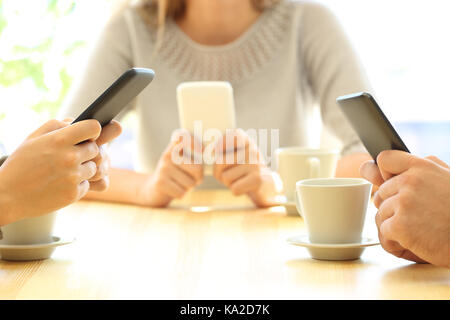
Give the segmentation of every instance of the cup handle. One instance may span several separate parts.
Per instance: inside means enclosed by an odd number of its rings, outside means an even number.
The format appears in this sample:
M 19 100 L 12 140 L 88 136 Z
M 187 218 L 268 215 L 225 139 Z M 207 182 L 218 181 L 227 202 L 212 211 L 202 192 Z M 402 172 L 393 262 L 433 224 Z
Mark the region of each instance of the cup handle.
M 309 171 L 309 176 L 311 179 L 320 177 L 319 176 L 320 166 L 320 159 L 316 157 L 312 157 L 308 159 Z

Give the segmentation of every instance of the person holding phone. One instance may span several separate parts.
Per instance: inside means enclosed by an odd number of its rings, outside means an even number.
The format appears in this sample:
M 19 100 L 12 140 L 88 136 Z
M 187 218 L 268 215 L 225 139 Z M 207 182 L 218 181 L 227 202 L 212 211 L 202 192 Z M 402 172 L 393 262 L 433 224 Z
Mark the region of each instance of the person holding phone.
M 237 124 L 244 129 L 279 129 L 279 147 L 310 145 L 311 116 L 319 105 L 324 126 L 342 142 L 342 158 L 339 162 L 336 176 L 359 177 L 359 167 L 369 156 L 336 104 L 336 97 L 349 93 L 369 90 L 369 84 L 350 43 L 334 15 L 326 8 L 313 2 L 285 0 L 140 0 L 113 16 L 104 29 L 94 47 L 84 72 L 61 113 L 65 116 L 76 116 L 120 75 L 126 70 L 135 66 L 155 69 L 156 76 L 151 88 L 144 90 L 132 106 L 137 116 L 137 139 L 138 171 L 111 168 L 111 187 L 106 193 L 87 195 L 98 200 L 113 201 L 158 207 L 167 206 L 174 198 L 179 198 L 203 181 L 203 186 L 213 186 L 210 177 L 204 177 L 202 164 L 178 165 L 168 156 L 178 142 L 169 142 L 173 131 L 179 127 L 176 88 L 180 83 L 188 81 L 229 81 L 234 89 Z M 235 163 L 215 166 L 215 178 L 237 194 L 247 194 L 257 206 L 271 206 L 278 191 L 275 174 L 258 155 L 258 163 Z M 247 136 L 245 140 L 247 153 L 258 153 L 258 144 Z
M 120 134 L 122 129 L 118 122 L 113 121 L 102 129 L 98 121 L 94 120 L 86 120 L 70 125 L 70 120 L 64 121 L 50 120 L 28 136 L 24 142 L 10 155 L 1 159 L 0 174 L 0 226 L 8 224 L 22 219 L 35 217 L 64 207 L 82 198 L 89 191 L 105 191 L 109 185 L 108 174 L 108 157 L 102 146 L 112 140 Z
M 373 161 L 365 162 L 361 168 L 361 175 L 379 188 L 374 197 L 374 203 L 378 209 L 376 220 L 380 242 L 384 249 L 395 256 L 420 263 L 427 262 L 439 266 L 450 268 L 450 166 L 434 156 L 423 159 L 402 151 L 383 151 L 377 158 L 377 165 Z

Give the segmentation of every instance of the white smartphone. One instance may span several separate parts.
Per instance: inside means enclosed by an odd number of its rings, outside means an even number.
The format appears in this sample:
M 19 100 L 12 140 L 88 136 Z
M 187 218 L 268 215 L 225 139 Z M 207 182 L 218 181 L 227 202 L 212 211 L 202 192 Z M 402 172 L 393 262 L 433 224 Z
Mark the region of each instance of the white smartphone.
M 181 83 L 177 88 L 177 97 L 180 125 L 181 129 L 186 129 L 198 139 L 206 146 L 213 142 L 211 135 L 205 134 L 205 131 L 212 129 L 225 135 L 227 129 L 236 129 L 236 122 L 234 101 L 232 85 L 228 82 L 210 81 L 203 81 L 201 82 L 189 82 Z M 206 168 L 205 174 L 209 174 L 212 168 Z
M 231 84 L 227 82 L 206 81 L 204 82 L 189 82 L 181 83 L 177 88 L 177 97 L 180 123 L 180 127 L 189 131 L 194 135 L 195 124 L 201 124 L 202 128 L 202 133 L 208 129 L 216 129 L 225 134 L 226 129 L 234 129 L 236 126 L 233 90 Z

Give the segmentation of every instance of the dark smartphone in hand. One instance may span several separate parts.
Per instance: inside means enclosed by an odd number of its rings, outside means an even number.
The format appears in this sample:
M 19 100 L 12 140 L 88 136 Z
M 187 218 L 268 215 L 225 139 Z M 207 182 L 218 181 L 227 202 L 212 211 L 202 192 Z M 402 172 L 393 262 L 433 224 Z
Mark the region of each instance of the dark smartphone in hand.
M 364 92 L 339 97 L 336 101 L 352 126 L 359 136 L 362 142 L 369 153 L 376 162 L 377 157 L 382 151 L 389 150 L 398 150 L 410 153 L 408 149 L 371 94 Z
M 83 120 L 92 119 L 98 120 L 102 127 L 107 125 L 141 92 L 150 84 L 154 77 L 154 71 L 150 69 L 140 68 L 133 68 L 128 70 L 124 73 L 107 89 L 82 113 L 72 122 L 72 124 Z

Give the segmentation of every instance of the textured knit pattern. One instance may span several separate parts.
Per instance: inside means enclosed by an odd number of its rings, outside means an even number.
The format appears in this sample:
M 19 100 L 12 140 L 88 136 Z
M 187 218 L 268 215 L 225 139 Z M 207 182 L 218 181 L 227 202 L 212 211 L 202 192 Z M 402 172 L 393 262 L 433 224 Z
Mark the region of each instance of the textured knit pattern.
M 178 128 L 179 124 L 175 90 L 181 82 L 199 80 L 229 80 L 234 88 L 237 124 L 242 129 L 279 129 L 279 146 L 310 146 L 312 131 L 310 117 L 315 107 L 319 106 L 324 126 L 343 143 L 342 154 L 365 151 L 359 140 L 339 110 L 335 100 L 340 95 L 368 90 L 368 83 L 351 46 L 335 17 L 325 7 L 309 2 L 295 2 L 286 0 L 262 13 L 258 20 L 241 36 L 231 43 L 219 46 L 206 46 L 193 42 L 172 20 L 166 23 L 161 49 L 155 54 L 156 31 L 147 26 L 136 10 L 131 8 L 112 18 L 105 27 L 94 48 L 85 69 L 60 116 L 76 116 L 87 106 L 123 72 L 132 67 L 145 67 L 155 69 L 156 76 L 152 84 L 144 90 L 133 105 L 138 121 L 136 129 L 138 162 L 137 170 L 148 172 L 152 171 L 170 139 L 172 131 Z

